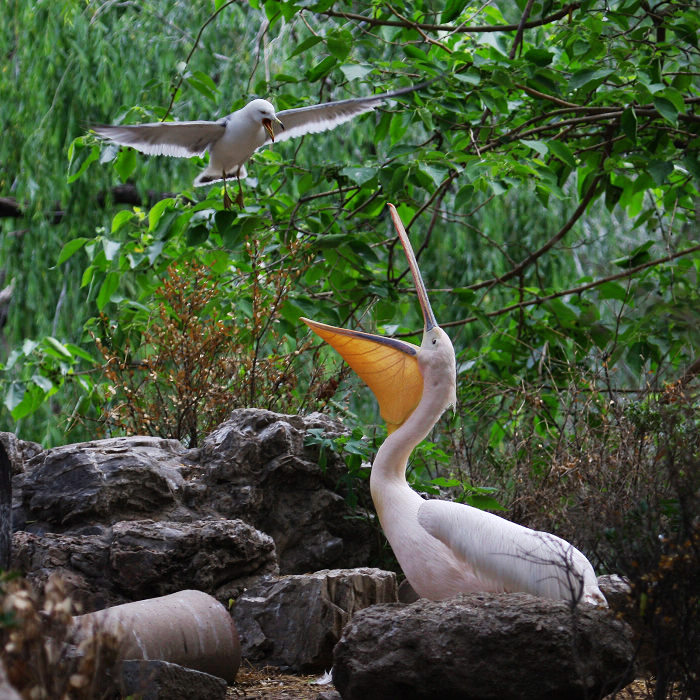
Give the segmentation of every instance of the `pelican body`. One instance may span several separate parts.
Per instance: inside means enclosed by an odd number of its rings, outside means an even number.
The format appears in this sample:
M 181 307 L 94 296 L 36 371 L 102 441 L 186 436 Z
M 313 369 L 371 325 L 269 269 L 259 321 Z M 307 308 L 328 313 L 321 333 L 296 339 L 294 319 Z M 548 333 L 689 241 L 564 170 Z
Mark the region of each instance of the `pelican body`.
M 117 144 L 131 147 L 146 154 L 179 157 L 203 156 L 207 151 L 210 156 L 208 167 L 194 179 L 194 186 L 201 186 L 232 178 L 246 178 L 245 164 L 257 149 L 268 143 L 333 129 L 357 116 L 370 111 L 387 100 L 423 88 L 428 82 L 382 94 L 331 102 L 276 112 L 269 101 L 262 99 L 253 100 L 240 109 L 216 121 L 159 122 L 134 125 L 112 125 L 96 126 L 91 129 L 100 137 Z
M 413 275 L 425 323 L 421 346 L 400 340 L 335 327 L 301 318 L 311 329 L 337 350 L 374 393 L 388 428 L 388 436 L 377 452 L 371 471 L 370 490 L 380 523 L 406 578 L 418 595 L 438 601 L 464 592 L 525 592 L 554 599 L 607 605 L 591 565 L 582 553 L 566 541 L 551 534 L 532 530 L 495 515 L 464 504 L 438 500 L 425 500 L 407 484 L 405 473 L 410 453 L 428 434 L 445 410 L 456 403 L 456 366 L 454 349 L 448 336 L 437 324 L 407 235 L 394 207 L 389 205 L 392 217 Z

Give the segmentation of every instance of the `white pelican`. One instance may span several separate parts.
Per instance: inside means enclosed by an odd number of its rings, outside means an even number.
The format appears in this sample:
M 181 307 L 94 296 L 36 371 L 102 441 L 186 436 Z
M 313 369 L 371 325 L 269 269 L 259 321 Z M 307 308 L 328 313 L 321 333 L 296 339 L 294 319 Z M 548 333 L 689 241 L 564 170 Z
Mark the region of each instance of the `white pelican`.
M 404 341 L 330 326 L 302 318 L 312 330 L 337 350 L 374 393 L 390 432 L 378 451 L 371 470 L 370 489 L 382 528 L 409 583 L 420 596 L 435 600 L 444 599 L 463 592 L 525 592 L 554 599 L 607 605 L 591 565 L 584 555 L 569 543 L 551 534 L 532 530 L 495 515 L 464 504 L 438 500 L 425 500 L 409 487 L 405 477 L 407 462 L 412 451 L 427 435 L 445 410 L 456 403 L 455 353 L 449 337 L 437 324 L 407 235 L 394 207 L 388 205 L 412 272 L 424 318 L 424 333 L 420 347 Z
M 146 154 L 179 157 L 201 156 L 208 151 L 210 156 L 209 164 L 194 180 L 194 186 L 201 186 L 232 178 L 244 179 L 247 175 L 245 164 L 255 151 L 266 144 L 308 134 L 331 130 L 359 115 L 371 111 L 386 100 L 424 87 L 428 82 L 381 94 L 326 103 L 275 112 L 273 105 L 265 99 L 255 99 L 240 109 L 216 121 L 159 122 L 134 125 L 108 125 L 91 127 L 97 135 L 114 143 L 131 147 Z M 274 125 L 280 128 L 276 134 Z

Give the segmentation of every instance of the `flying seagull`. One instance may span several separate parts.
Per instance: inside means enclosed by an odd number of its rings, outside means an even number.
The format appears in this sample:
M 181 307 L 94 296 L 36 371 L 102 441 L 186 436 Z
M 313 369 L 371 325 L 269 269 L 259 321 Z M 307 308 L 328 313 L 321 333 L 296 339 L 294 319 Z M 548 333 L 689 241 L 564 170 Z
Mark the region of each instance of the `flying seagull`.
M 194 157 L 209 152 L 210 158 L 207 167 L 194 180 L 194 186 L 202 186 L 236 177 L 239 181 L 239 205 L 243 205 L 239 179 L 247 176 L 245 163 L 257 149 L 269 143 L 333 129 L 361 114 L 371 111 L 386 100 L 420 89 L 429 83 L 422 83 L 381 94 L 343 100 L 275 112 L 273 105 L 265 99 L 255 99 L 240 109 L 216 121 L 159 122 L 134 125 L 95 126 L 91 129 L 99 136 L 116 144 L 128 146 L 146 154 L 179 157 Z

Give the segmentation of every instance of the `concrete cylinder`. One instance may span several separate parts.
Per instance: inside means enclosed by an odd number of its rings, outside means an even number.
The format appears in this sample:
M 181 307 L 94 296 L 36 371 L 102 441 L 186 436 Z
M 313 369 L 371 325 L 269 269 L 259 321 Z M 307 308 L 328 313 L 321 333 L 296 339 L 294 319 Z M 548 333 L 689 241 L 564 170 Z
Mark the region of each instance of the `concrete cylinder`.
M 234 681 L 241 659 L 240 643 L 235 626 L 226 608 L 213 597 L 200 591 L 186 590 L 171 595 L 129 603 L 74 617 L 81 635 L 92 635 L 100 629 L 110 633 L 120 639 L 120 659 L 153 659 L 166 661 L 224 678 L 229 683 Z

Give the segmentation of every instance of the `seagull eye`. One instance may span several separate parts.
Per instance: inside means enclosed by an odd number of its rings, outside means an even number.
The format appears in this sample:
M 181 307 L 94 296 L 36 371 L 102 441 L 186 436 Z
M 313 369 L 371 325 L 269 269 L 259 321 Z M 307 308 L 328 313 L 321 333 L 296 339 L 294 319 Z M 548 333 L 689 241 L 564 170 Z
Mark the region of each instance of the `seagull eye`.
M 434 337 L 432 340 L 432 344 L 435 345 L 437 341 Z

